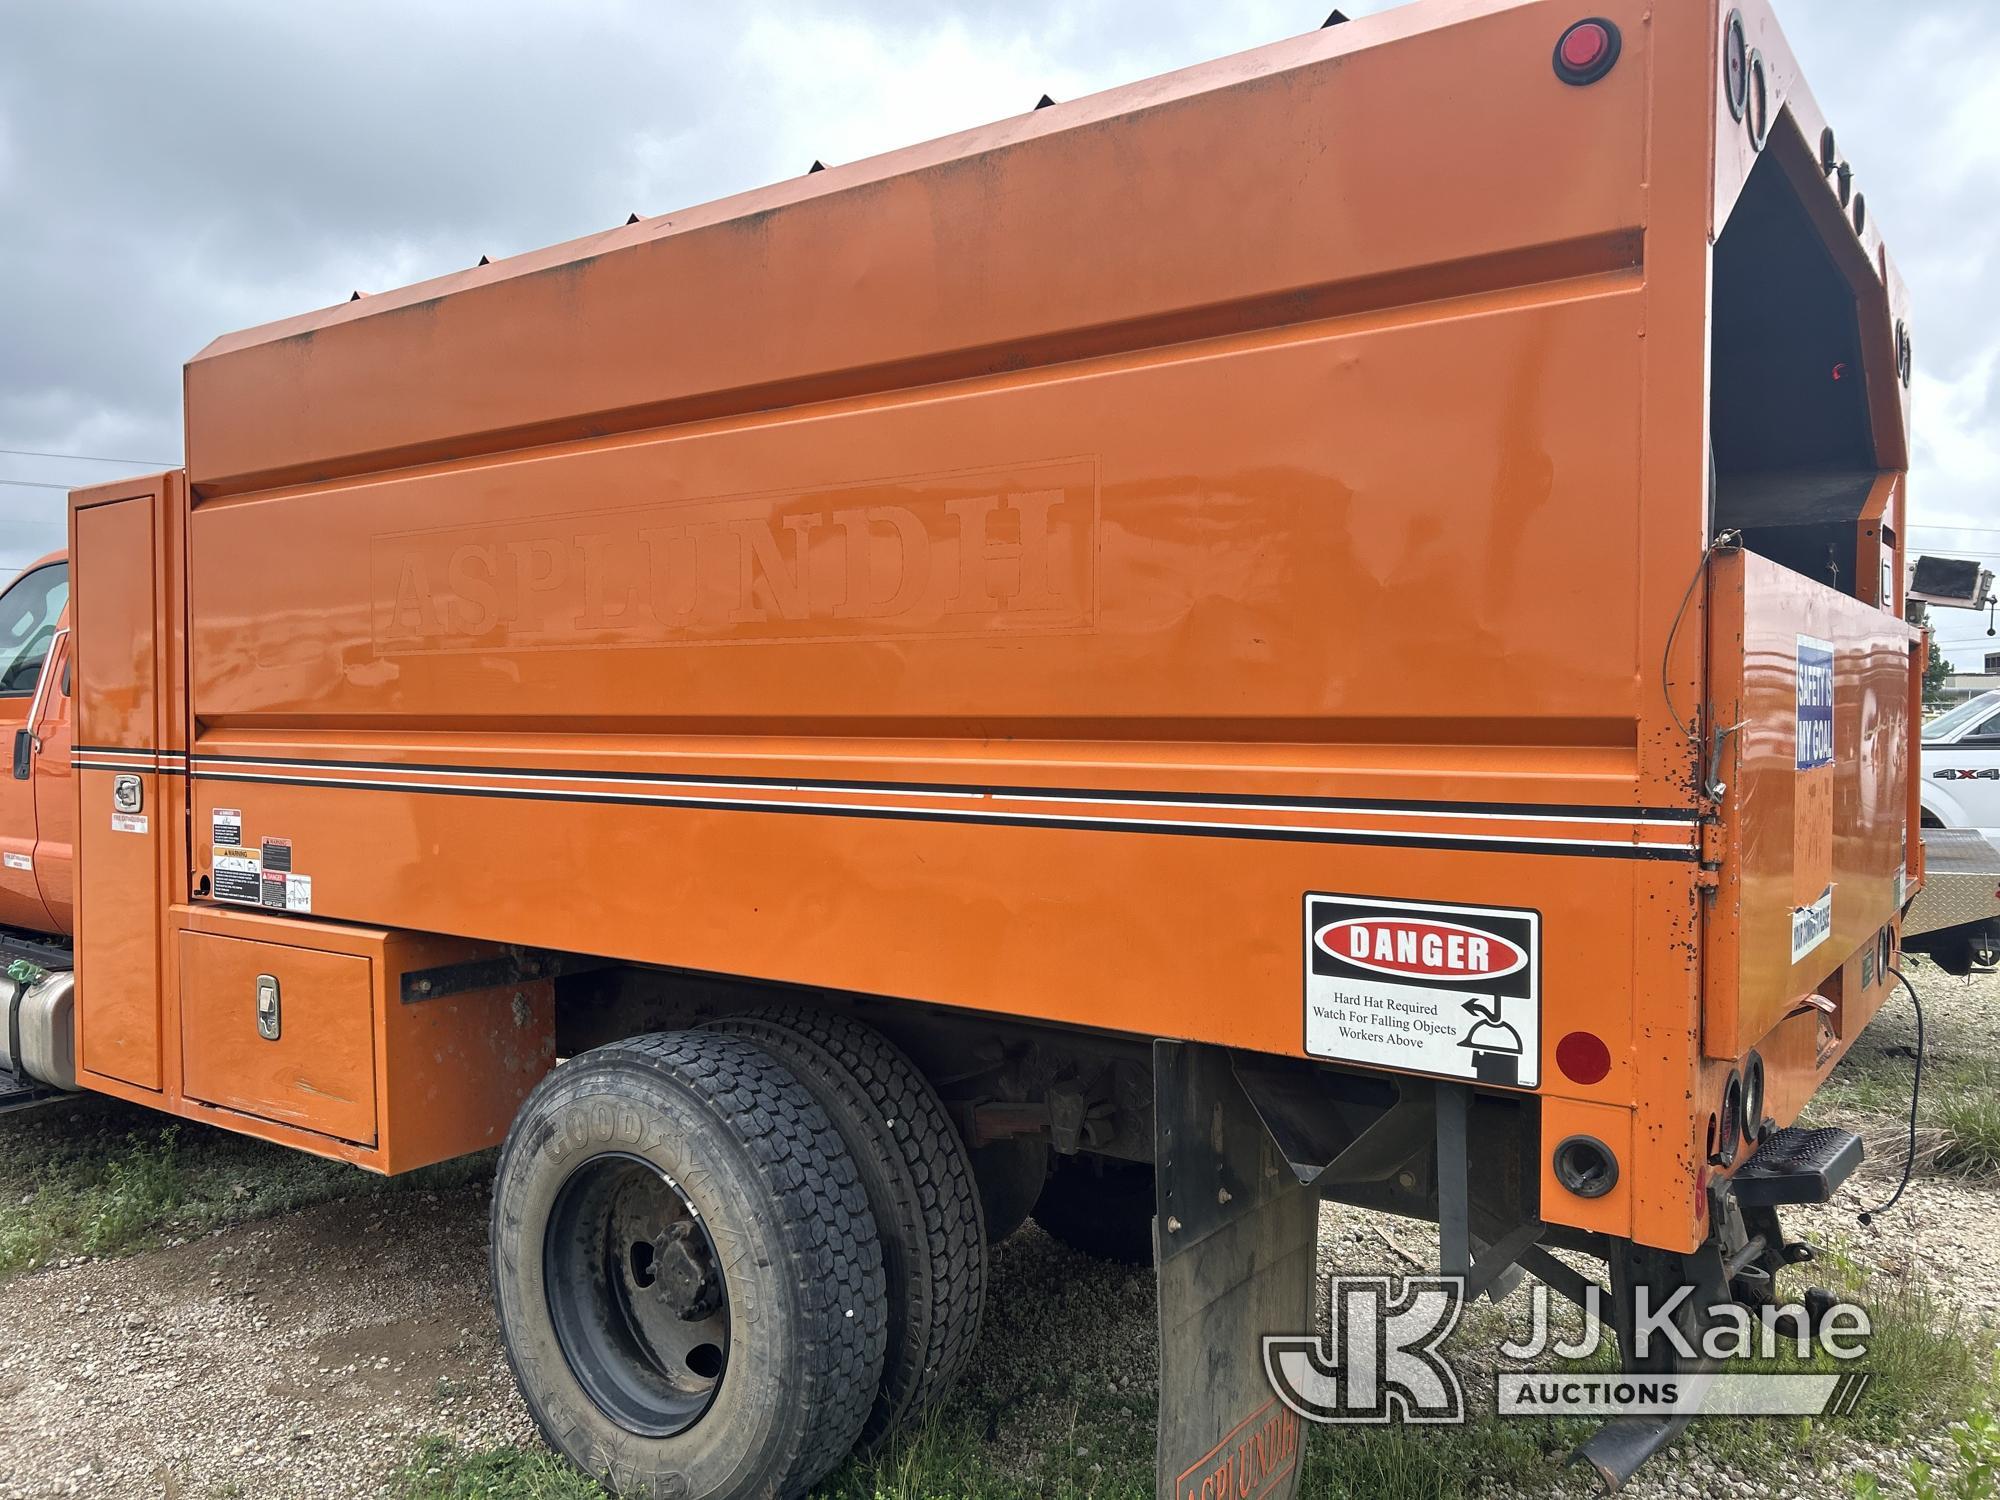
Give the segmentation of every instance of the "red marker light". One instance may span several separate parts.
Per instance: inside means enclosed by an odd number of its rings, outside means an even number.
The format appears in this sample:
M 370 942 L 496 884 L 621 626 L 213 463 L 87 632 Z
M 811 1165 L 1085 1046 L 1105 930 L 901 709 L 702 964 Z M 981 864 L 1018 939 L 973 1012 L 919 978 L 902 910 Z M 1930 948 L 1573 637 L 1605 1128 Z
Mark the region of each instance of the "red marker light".
M 1561 49 L 1563 60 L 1572 70 L 1583 71 L 1595 65 L 1609 49 L 1609 37 L 1601 25 L 1587 22 L 1572 29 L 1563 39 Z
M 1847 365 L 1843 362 L 1835 365 L 1832 369 L 1832 380 L 1836 382 L 1844 381 Z
M 1573 1082 L 1584 1085 L 1596 1084 L 1608 1075 L 1611 1065 L 1611 1058 L 1607 1044 L 1594 1034 L 1577 1030 L 1562 1037 L 1556 1047 L 1556 1060 L 1559 1070 Z
M 1556 46 L 1554 57 L 1555 72 L 1565 82 L 1578 87 L 1593 83 L 1610 71 L 1617 61 L 1621 48 L 1621 38 L 1618 28 L 1608 20 L 1592 18 L 1574 24 L 1563 33 Z

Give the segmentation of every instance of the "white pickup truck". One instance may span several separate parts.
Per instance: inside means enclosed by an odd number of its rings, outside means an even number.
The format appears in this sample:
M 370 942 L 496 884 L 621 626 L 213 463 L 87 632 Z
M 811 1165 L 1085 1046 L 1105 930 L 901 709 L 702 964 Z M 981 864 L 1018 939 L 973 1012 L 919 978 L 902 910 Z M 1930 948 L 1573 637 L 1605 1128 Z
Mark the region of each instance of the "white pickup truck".
M 1989 838 L 2000 838 L 2000 689 L 1968 699 L 1925 725 L 1921 737 L 1921 804 L 1924 827 L 1979 830 Z
M 2000 828 L 2000 690 L 1969 699 L 1930 722 L 1922 731 L 1920 796 L 1926 884 L 1905 915 L 1905 946 L 1928 953 L 1951 973 L 1993 968 L 2000 959 Z

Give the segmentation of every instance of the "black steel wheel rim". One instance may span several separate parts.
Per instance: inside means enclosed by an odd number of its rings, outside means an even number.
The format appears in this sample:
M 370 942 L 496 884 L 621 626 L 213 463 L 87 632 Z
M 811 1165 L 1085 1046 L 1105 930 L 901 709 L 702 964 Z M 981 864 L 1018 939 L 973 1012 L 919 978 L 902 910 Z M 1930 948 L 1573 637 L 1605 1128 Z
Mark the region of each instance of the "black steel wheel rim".
M 604 1153 L 579 1162 L 558 1190 L 544 1234 L 543 1270 L 549 1314 L 564 1360 L 592 1402 L 611 1420 L 639 1437 L 662 1438 L 684 1434 L 705 1416 L 725 1377 L 729 1345 L 728 1290 L 722 1267 L 699 1211 L 680 1185 L 654 1164 L 629 1153 Z

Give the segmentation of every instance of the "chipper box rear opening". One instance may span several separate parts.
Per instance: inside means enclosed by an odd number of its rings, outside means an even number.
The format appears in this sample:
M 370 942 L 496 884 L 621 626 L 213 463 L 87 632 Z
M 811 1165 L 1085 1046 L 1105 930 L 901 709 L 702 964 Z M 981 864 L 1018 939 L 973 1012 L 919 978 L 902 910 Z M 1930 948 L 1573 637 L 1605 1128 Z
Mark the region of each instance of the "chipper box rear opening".
M 749 194 L 219 339 L 186 367 L 186 470 L 75 492 L 71 522 L 78 860 L 75 1009 L 81 1085 L 388 1173 L 498 1144 L 492 1275 L 513 1370 L 551 1443 L 629 1495 L 789 1496 L 930 1407 L 975 1347 L 988 1245 L 1029 1214 L 1073 1244 L 1158 1262 L 1160 1495 L 1286 1496 L 1298 1483 L 1302 1400 L 1267 1372 L 1263 1338 L 1312 1330 L 1316 1207 L 1323 1196 L 1438 1223 L 1444 1269 L 1478 1292 L 1520 1269 L 1584 1297 L 1569 1250 L 1595 1258 L 1621 1333 L 1641 1292 L 1757 1299 L 1792 1258 L 1778 1206 L 1826 1198 L 1859 1158 L 1854 1137 L 1789 1127 L 1894 984 L 1900 910 L 1921 876 L 1911 778 L 1919 636 L 1900 617 L 1909 342 L 1900 287 L 1857 179 L 1763 4 L 1437 0 Z M 1614 1421 L 1582 1451 L 1615 1484 L 1677 1427 Z

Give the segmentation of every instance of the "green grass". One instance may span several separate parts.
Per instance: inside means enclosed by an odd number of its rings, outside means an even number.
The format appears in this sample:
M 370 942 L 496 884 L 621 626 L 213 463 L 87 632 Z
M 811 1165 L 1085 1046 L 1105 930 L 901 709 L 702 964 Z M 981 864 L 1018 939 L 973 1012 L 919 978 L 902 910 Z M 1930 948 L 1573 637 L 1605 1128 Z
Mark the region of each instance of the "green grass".
M 2000 1330 L 1944 1300 L 1910 1273 L 1871 1275 L 1840 1243 L 1827 1247 L 1805 1272 L 1795 1273 L 1801 1283 L 1807 1278 L 1868 1309 L 1873 1329 L 1866 1357 L 1847 1367 L 1819 1355 L 1810 1367 L 1821 1370 L 1852 1368 L 1868 1371 L 1873 1379 L 1855 1411 L 1843 1421 L 1847 1429 L 1864 1438 L 1886 1438 L 1934 1427 L 1951 1413 L 1992 1402 L 2000 1393 L 2000 1370 L 1995 1369 L 1995 1350 L 2000 1347 Z
M 607 1500 L 605 1491 L 566 1462 L 546 1453 L 507 1448 L 473 1451 L 444 1438 L 433 1438 L 421 1443 L 409 1461 L 393 1475 L 389 1485 L 396 1500 Z
M 852 1460 L 814 1491 L 815 1500 L 1041 1500 L 1151 1500 L 1151 1462 L 1140 1467 L 1129 1453 L 1114 1457 L 1108 1466 L 1099 1458 L 1095 1474 L 1085 1464 L 1081 1473 L 1057 1459 L 1041 1477 L 1026 1477 L 1016 1465 L 997 1459 L 978 1435 L 955 1416 L 947 1416 L 900 1440 L 872 1458 Z M 1072 1451 L 1104 1436 L 1098 1425 L 1085 1420 L 1050 1436 Z
M 1537 1478 L 1544 1493 L 1556 1487 L 1555 1460 L 1518 1424 L 1487 1424 L 1466 1429 L 1418 1434 L 1405 1430 L 1308 1433 L 1300 1494 L 1320 1500 L 1455 1500 L 1486 1492 L 1511 1493 Z M 986 1454 L 976 1436 L 934 1425 L 867 1461 L 853 1461 L 814 1491 L 814 1500 L 1152 1500 L 1155 1490 L 1151 1464 L 1122 1463 L 1097 1475 L 1029 1479 Z M 390 1483 L 393 1500 L 604 1500 L 603 1489 L 548 1453 L 514 1448 L 472 1449 L 435 1437 L 423 1443 Z
M 1476 1495 L 1553 1494 L 1586 1488 L 1580 1475 L 1562 1468 L 1574 1439 L 1582 1435 L 1582 1424 L 1506 1421 L 1487 1415 L 1458 1428 L 1337 1430 L 1317 1429 L 1308 1435 L 1300 1493 L 1318 1500 L 1455 1500 Z
M 1975 1028 L 1941 1028 L 1933 1015 L 1918 1106 L 1918 1174 L 1941 1173 L 1981 1181 L 2000 1180 L 2000 1026 L 1982 1010 Z M 1867 1136 L 1871 1153 L 1902 1161 L 1911 1099 L 1915 1032 L 1906 1001 L 1894 994 L 1807 1106 L 1809 1122 L 1841 1122 Z M 1927 967 L 1917 980 L 1925 988 L 1964 983 Z
M 955 1394 L 924 1424 L 870 1457 L 852 1459 L 814 1491 L 815 1500 L 1150 1500 L 1154 1493 L 1156 1316 L 1151 1274 L 1095 1263 L 1030 1230 L 997 1247 L 981 1347 Z M 1458 1500 L 1483 1491 L 1551 1493 L 1581 1424 L 1502 1422 L 1489 1416 L 1461 1430 L 1311 1430 L 1306 1434 L 1302 1494 L 1325 1500 L 1346 1496 L 1408 1500 Z M 599 1491 L 538 1449 L 470 1449 L 437 1439 L 422 1446 L 391 1487 L 393 1500 L 455 1500 L 476 1495 L 493 1500 L 580 1500 Z M 550 1464 L 561 1468 L 575 1488 L 562 1488 Z
M 483 1155 L 389 1180 L 344 1164 L 101 1097 L 87 1097 L 0 1119 L 0 1277 L 68 1256 L 130 1253 L 177 1235 L 190 1235 L 335 1199 L 457 1186 L 491 1175 L 491 1158 Z
M 1868 1309 L 1873 1329 L 1866 1357 L 1849 1365 L 1818 1352 L 1803 1362 L 1791 1353 L 1772 1360 L 1749 1360 L 1736 1367 L 1744 1371 L 1836 1373 L 1862 1369 L 1872 1377 L 1855 1410 L 1840 1417 L 1696 1421 L 1686 1441 L 1719 1463 L 1739 1472 L 1823 1473 L 1829 1493 L 1845 1488 L 1837 1472 L 1857 1445 L 1891 1444 L 1936 1432 L 1961 1412 L 1991 1407 L 1997 1392 L 1993 1359 L 1995 1329 L 1974 1323 L 1910 1279 L 1877 1277 L 1865 1282 L 1857 1268 L 1822 1259 L 1813 1278 Z
M 1031 1231 L 999 1247 L 984 1342 L 963 1385 L 926 1425 L 869 1458 L 852 1460 L 815 1490 L 815 1500 L 1149 1500 L 1154 1492 L 1153 1300 L 1149 1276 L 1092 1263 Z M 1852 1444 L 1933 1431 L 1965 1412 L 1994 1404 L 1996 1332 L 1943 1305 L 1914 1280 L 1875 1275 L 1837 1248 L 1795 1275 L 1794 1295 L 1809 1281 L 1864 1302 L 1876 1330 L 1864 1368 L 1875 1376 L 1855 1412 L 1823 1423 L 1773 1419 L 1701 1421 L 1657 1463 L 1667 1471 L 1693 1453 L 1740 1474 L 1822 1474 L 1827 1493 L 1842 1491 L 1841 1456 Z M 1595 1425 L 1587 1419 L 1500 1419 L 1491 1413 L 1490 1363 L 1504 1322 L 1499 1312 L 1482 1304 L 1470 1309 L 1451 1345 L 1465 1379 L 1473 1417 L 1461 1427 L 1307 1430 L 1301 1494 L 1322 1500 L 1468 1500 L 1487 1495 L 1583 1495 L 1592 1491 L 1580 1471 L 1564 1466 L 1570 1452 Z M 542 1449 L 471 1450 L 435 1439 L 421 1447 L 391 1488 L 395 1500 L 581 1500 L 600 1491 Z M 1792 1370 L 1845 1368 L 1818 1353 L 1810 1362 L 1785 1357 L 1745 1368 Z M 1616 1363 L 1609 1347 L 1576 1368 L 1609 1369 Z
M 869 1458 L 851 1460 L 815 1492 L 822 1500 L 1147 1500 L 1153 1493 L 1155 1314 L 1151 1276 L 1089 1262 L 1031 1230 L 996 1251 L 984 1337 L 970 1373 L 930 1423 Z M 463 1186 L 491 1175 L 490 1155 L 393 1180 L 99 1097 L 0 1120 L 0 1276 L 74 1254 L 112 1255 L 330 1200 Z M 1876 1333 L 1865 1367 L 1875 1377 L 1854 1414 L 1828 1422 L 1705 1420 L 1658 1462 L 1668 1473 L 1691 1452 L 1738 1473 L 1819 1473 L 1829 1494 L 1846 1487 L 1838 1468 L 1854 1443 L 1903 1438 L 1995 1406 L 1994 1329 L 1973 1321 L 1908 1277 L 1873 1274 L 1838 1245 L 1787 1278 L 1787 1295 L 1820 1283 L 1870 1306 Z M 1562 1465 L 1589 1422 L 1498 1419 L 1490 1414 L 1491 1380 L 1467 1374 L 1475 1415 L 1463 1428 L 1308 1430 L 1301 1493 L 1314 1499 L 1467 1500 L 1488 1494 L 1586 1494 L 1583 1477 Z M 1922 1119 L 1928 1167 L 1978 1177 L 2000 1176 L 2000 1064 L 1994 1036 L 1932 1035 Z M 604 1500 L 599 1486 L 541 1447 L 476 1449 L 436 1437 L 416 1447 L 389 1487 L 394 1500 Z M 1814 1104 L 1815 1113 L 1859 1119 L 1876 1138 L 1892 1135 L 1908 1109 L 1913 1031 L 1891 1007 L 1850 1054 Z M 1453 1342 L 1458 1353 L 1492 1349 L 1499 1314 L 1476 1307 Z
M 1962 1176 L 1983 1179 L 2000 1178 L 2000 1068 L 1988 1067 L 1982 1080 L 1963 1088 L 1948 1087 L 1938 1094 L 1934 1108 L 1943 1139 L 1935 1157 L 1940 1169 Z
M 813 1492 L 814 1500 L 1150 1500 L 1154 1493 L 1151 1410 L 1136 1425 L 1142 1454 L 1113 1441 L 1110 1427 L 1084 1418 L 1051 1434 L 1042 1463 L 1026 1465 L 983 1439 L 949 1407 L 939 1418 L 868 1459 L 853 1459 Z M 1488 1418 L 1459 1429 L 1310 1430 L 1306 1435 L 1301 1494 L 1323 1500 L 1464 1500 L 1481 1493 L 1554 1493 L 1563 1479 L 1559 1465 L 1569 1449 L 1539 1425 Z M 390 1485 L 395 1500 L 602 1500 L 603 1490 L 545 1451 L 506 1447 L 476 1450 L 437 1438 L 426 1441 Z M 1104 1443 L 1112 1461 L 1068 1462 L 1080 1448 L 1094 1455 Z

